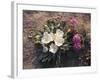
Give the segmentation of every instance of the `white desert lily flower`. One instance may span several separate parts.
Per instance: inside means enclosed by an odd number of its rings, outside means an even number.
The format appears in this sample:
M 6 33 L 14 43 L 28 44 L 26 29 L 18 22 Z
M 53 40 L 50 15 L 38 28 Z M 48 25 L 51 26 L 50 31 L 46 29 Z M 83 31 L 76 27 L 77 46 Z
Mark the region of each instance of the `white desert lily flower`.
M 55 44 L 52 43 L 50 46 L 49 50 L 50 52 L 55 54 L 57 52 L 58 48 Z
M 58 47 L 59 46 L 63 45 L 64 41 L 63 37 L 55 37 L 55 43 Z
M 61 46 L 64 42 L 64 40 L 63 35 L 64 35 L 63 31 L 62 31 L 59 29 L 58 28 L 55 34 L 51 32 L 52 33 L 44 32 L 42 39 L 42 41 L 41 42 L 45 44 L 50 43 L 48 42 L 54 41 L 57 46 Z
M 49 35 L 50 40 L 53 41 L 54 41 L 55 36 L 54 33 L 51 32 Z
M 45 44 L 46 44 L 53 40 L 51 36 L 48 32 L 44 32 L 41 42 Z
M 64 32 L 59 29 L 57 29 L 56 32 L 55 36 L 56 35 L 58 37 L 63 37 L 64 33 Z
M 63 34 L 64 36 L 64 32 L 59 29 L 57 29 L 55 36 L 54 41 L 57 46 L 59 46 L 63 45 L 64 41 Z

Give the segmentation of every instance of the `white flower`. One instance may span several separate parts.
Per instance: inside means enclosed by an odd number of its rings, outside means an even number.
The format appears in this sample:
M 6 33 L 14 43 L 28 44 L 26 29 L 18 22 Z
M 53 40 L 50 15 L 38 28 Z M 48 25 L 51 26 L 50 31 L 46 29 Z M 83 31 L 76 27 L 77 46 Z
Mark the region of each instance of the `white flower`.
M 51 32 L 49 35 L 49 39 L 52 41 L 53 41 L 55 37 L 54 33 Z
M 55 39 L 55 43 L 58 47 L 59 46 L 63 45 L 64 41 L 63 36 L 62 38 L 60 37 L 56 37 Z
M 56 32 L 55 36 L 56 35 L 58 37 L 63 37 L 64 33 L 64 32 L 59 29 L 57 29 Z
M 59 29 L 57 29 L 55 36 L 54 41 L 57 46 L 59 46 L 63 45 L 64 41 L 63 35 L 64 35 L 63 31 L 62 31 Z
M 51 36 L 48 32 L 44 32 L 41 42 L 45 44 L 50 43 L 48 42 L 52 41 L 52 37 Z
M 63 31 L 62 31 L 59 29 L 58 28 L 55 34 L 51 32 L 52 33 L 44 32 L 42 39 L 42 41 L 41 42 L 45 44 L 50 43 L 48 42 L 54 41 L 57 46 L 61 46 L 64 42 L 64 40 L 63 35 L 64 35 Z
M 41 41 L 43 45 L 46 44 L 51 43 L 49 42 L 53 41 L 55 42 L 51 44 L 49 50 L 50 52 L 55 53 L 57 52 L 59 46 L 63 45 L 64 41 L 63 34 L 64 36 L 64 32 L 59 29 L 57 29 L 55 34 L 51 32 L 52 33 L 44 32 L 42 39 L 41 40 Z M 44 46 L 43 47 L 43 51 L 46 52 L 48 51 L 48 48 Z
M 57 52 L 58 48 L 55 44 L 52 43 L 50 46 L 49 50 L 50 52 L 55 54 Z

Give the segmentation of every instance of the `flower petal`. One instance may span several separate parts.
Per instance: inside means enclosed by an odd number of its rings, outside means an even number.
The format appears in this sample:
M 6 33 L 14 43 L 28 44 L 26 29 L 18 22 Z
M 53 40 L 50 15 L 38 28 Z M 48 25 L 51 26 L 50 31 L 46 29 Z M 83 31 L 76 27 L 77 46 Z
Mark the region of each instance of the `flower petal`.
M 55 37 L 56 36 L 52 33 L 50 33 L 49 36 L 50 41 L 53 41 Z
M 60 37 L 56 37 L 55 39 L 55 43 L 58 47 L 59 46 L 63 45 L 64 41 L 64 39 Z
M 57 52 L 58 48 L 55 44 L 52 43 L 50 46 L 49 52 L 50 50 L 50 52 L 55 54 Z
M 77 51 L 81 49 L 81 44 L 79 43 L 75 44 L 74 43 L 73 47 L 75 51 Z
M 72 40 L 74 44 L 79 43 L 81 43 L 81 38 L 80 34 L 76 34 L 74 35 Z
M 46 44 L 50 42 L 52 39 L 50 35 L 50 34 L 47 33 L 49 32 L 44 32 L 41 42 Z
M 57 28 L 56 33 L 55 35 L 61 37 L 63 37 L 64 33 L 64 32 L 59 29 L 58 30 Z
M 54 39 L 54 41 L 57 46 L 61 46 L 64 42 L 64 37 L 63 39 L 64 32 L 59 29 L 57 29 Z

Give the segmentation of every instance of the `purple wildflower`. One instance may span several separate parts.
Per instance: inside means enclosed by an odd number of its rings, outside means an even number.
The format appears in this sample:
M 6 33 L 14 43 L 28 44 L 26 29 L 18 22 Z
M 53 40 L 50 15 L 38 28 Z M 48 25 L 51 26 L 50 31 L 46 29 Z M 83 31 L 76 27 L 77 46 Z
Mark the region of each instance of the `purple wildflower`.
M 80 33 L 79 35 L 78 33 L 74 35 L 72 40 L 74 44 L 82 42 L 81 41 Z
M 73 43 L 73 48 L 75 51 L 79 51 L 81 48 L 81 38 L 80 34 L 75 34 L 73 37 L 72 41 Z
M 78 24 L 78 20 L 74 17 L 73 16 L 70 20 L 70 25 L 76 27 Z
M 79 43 L 77 43 L 73 45 L 73 47 L 75 51 L 79 51 L 81 48 L 81 44 Z

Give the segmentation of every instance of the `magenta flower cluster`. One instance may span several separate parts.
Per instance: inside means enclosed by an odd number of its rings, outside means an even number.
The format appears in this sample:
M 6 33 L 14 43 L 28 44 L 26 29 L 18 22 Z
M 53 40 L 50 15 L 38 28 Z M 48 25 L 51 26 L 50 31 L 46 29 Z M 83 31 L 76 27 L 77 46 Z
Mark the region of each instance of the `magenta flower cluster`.
M 78 33 L 74 35 L 72 40 L 73 44 L 73 48 L 75 51 L 79 51 L 81 48 L 81 38 L 80 33 L 79 35 Z
M 78 24 L 78 22 L 76 18 L 75 17 L 71 17 L 70 21 L 70 25 L 74 27 L 76 27 Z

